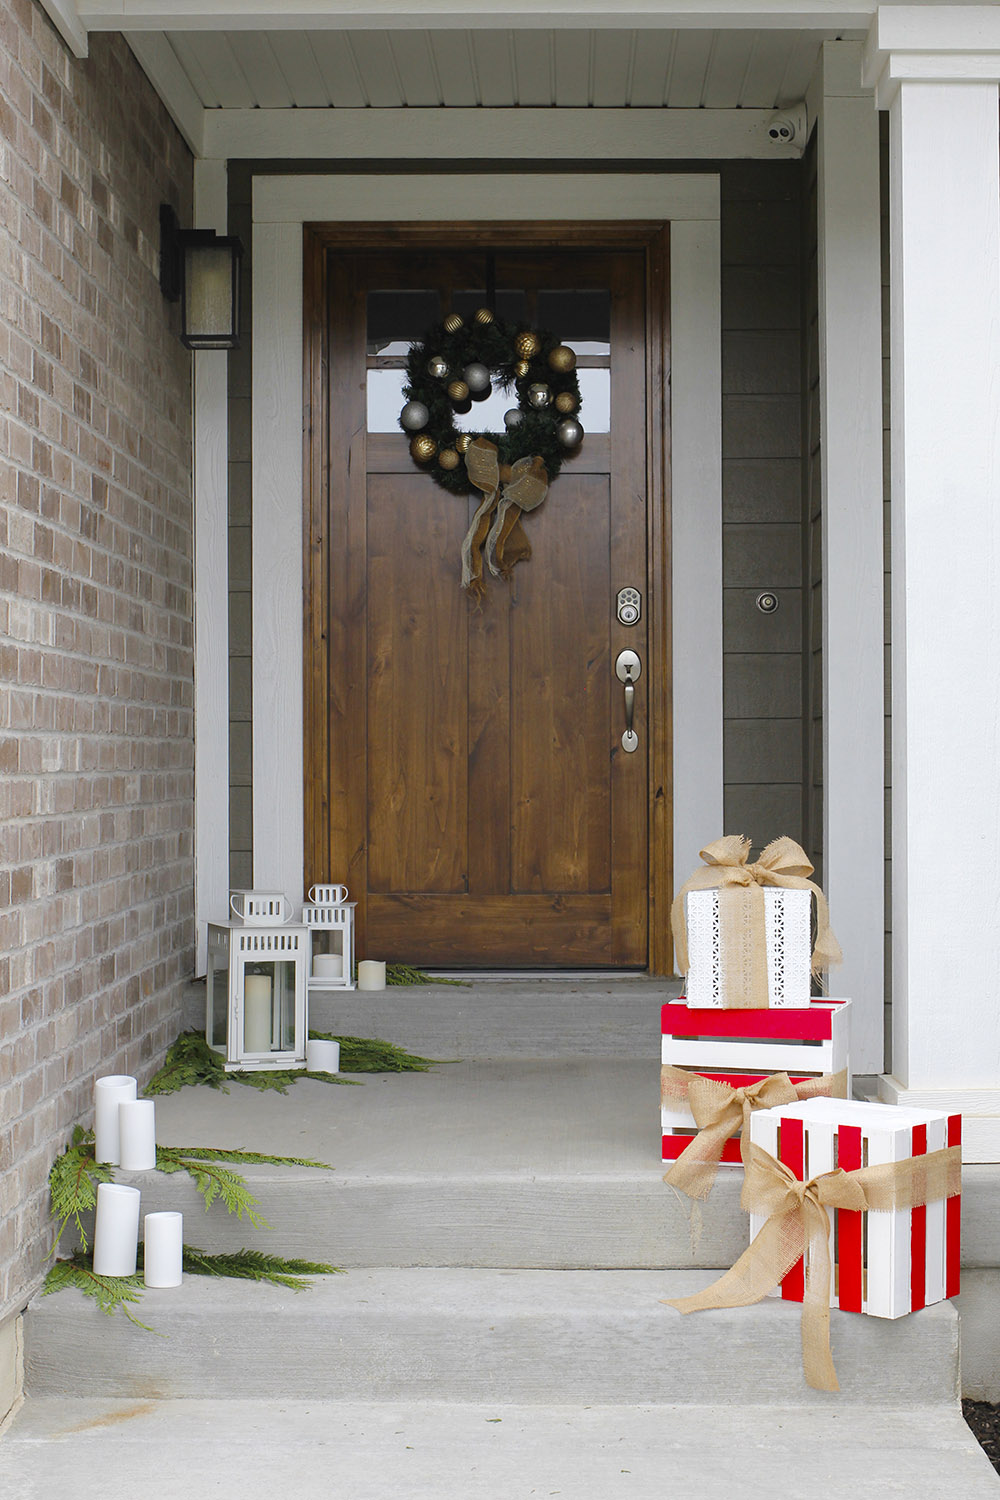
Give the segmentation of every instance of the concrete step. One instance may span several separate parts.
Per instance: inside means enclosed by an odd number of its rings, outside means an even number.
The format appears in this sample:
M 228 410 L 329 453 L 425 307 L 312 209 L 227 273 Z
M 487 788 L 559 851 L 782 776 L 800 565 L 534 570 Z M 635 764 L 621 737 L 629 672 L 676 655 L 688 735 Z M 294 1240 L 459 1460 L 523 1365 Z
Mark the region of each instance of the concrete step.
M 348 1035 L 381 1036 L 422 1055 L 444 1058 L 484 1058 L 580 1056 L 660 1058 L 660 1006 L 680 992 L 680 982 L 636 974 L 613 977 L 474 978 L 465 986 L 437 985 L 389 988 L 383 992 L 342 991 L 310 992 L 310 1025 L 315 1029 Z M 200 982 L 189 987 L 184 1017 L 188 1028 L 205 1028 L 205 984 Z
M 553 1269 L 729 1266 L 747 1242 L 748 1220 L 739 1207 L 740 1171 L 724 1169 L 709 1202 L 692 1216 L 691 1202 L 663 1185 L 659 1141 L 659 1067 L 655 1054 L 643 1061 L 609 1058 L 509 1059 L 451 1064 L 425 1074 L 363 1075 L 362 1087 L 340 1087 L 305 1078 L 284 1096 L 260 1093 L 233 1082 L 230 1094 L 192 1088 L 157 1100 L 158 1138 L 170 1144 L 240 1147 L 328 1162 L 334 1173 L 284 1168 L 242 1168 L 272 1229 L 257 1232 L 215 1208 L 209 1215 L 185 1175 L 118 1174 L 143 1191 L 143 1209 L 178 1208 L 186 1214 L 186 1240 L 208 1251 L 245 1244 L 348 1266 L 470 1266 Z
M 752 1307 L 682 1316 L 659 1299 L 687 1295 L 712 1279 L 706 1272 L 425 1270 L 364 1270 L 318 1280 L 306 1293 L 190 1277 L 181 1289 L 144 1294 L 141 1318 L 164 1337 L 155 1337 L 118 1315 L 110 1319 L 79 1292 L 34 1299 L 25 1315 L 26 1388 L 32 1396 L 95 1396 L 126 1399 L 247 1398 L 281 1394 L 285 1399 L 539 1403 L 816 1405 L 800 1371 L 800 1307 L 774 1298 Z M 950 1303 L 892 1322 L 834 1311 L 831 1317 L 840 1409 L 870 1404 L 921 1405 L 954 1402 L 958 1394 L 958 1322 Z
M 79 1500 L 107 1500 L 111 1474 L 115 1493 L 181 1500 L 210 1493 L 214 1500 L 328 1499 L 332 1493 L 367 1500 L 523 1500 L 555 1495 L 590 1500 L 625 1494 L 632 1500 L 661 1500 L 665 1494 L 703 1496 L 729 1493 L 822 1495 L 824 1500 L 853 1500 L 874 1494 L 887 1500 L 998 1500 L 1000 1482 L 955 1407 L 864 1410 L 853 1406 L 848 1419 L 839 1407 L 640 1406 L 378 1403 L 295 1402 L 274 1393 L 266 1401 L 30 1399 L 0 1445 L 0 1491 L 19 1500 L 51 1500 L 52 1495 L 72 1494 Z

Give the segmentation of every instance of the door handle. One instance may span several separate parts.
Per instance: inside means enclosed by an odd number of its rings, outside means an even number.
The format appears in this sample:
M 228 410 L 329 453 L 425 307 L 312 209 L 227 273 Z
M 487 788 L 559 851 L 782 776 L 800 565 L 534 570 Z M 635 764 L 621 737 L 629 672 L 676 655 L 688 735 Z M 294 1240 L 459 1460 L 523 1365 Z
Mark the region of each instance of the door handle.
M 615 662 L 616 674 L 624 686 L 625 729 L 621 739 L 622 748 L 628 753 L 634 752 L 638 745 L 638 738 L 633 727 L 635 696 L 635 683 L 641 674 L 641 661 L 636 652 L 630 649 L 621 650 Z

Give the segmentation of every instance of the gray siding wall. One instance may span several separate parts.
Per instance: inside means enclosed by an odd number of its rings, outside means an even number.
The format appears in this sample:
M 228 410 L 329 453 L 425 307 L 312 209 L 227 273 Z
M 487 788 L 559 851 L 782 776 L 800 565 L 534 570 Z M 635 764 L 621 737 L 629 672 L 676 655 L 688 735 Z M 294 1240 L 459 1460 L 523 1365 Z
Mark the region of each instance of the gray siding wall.
M 801 168 L 799 162 L 768 163 L 729 163 L 722 171 L 724 725 L 725 739 L 725 832 L 746 833 L 758 848 L 781 834 L 803 839 L 803 539 L 801 269 Z M 761 614 L 755 600 L 764 589 L 774 591 L 780 603 L 774 615 Z
M 816 137 L 815 132 L 803 161 L 803 421 L 803 565 L 805 585 L 803 624 L 804 696 L 804 847 L 815 867 L 817 882 L 823 884 L 823 761 L 822 538 L 823 513 L 819 359 L 817 165 Z
M 725 733 L 725 829 L 705 829 L 706 841 L 725 832 L 746 832 L 758 847 L 782 833 L 804 840 L 803 625 L 803 521 L 801 263 L 801 165 L 796 162 L 697 163 L 693 170 L 720 170 L 722 186 L 724 668 Z M 235 885 L 250 885 L 252 838 L 251 771 L 252 759 L 250 536 L 250 299 L 251 193 L 254 170 L 281 171 L 285 163 L 230 162 L 230 231 L 241 235 L 248 252 L 244 281 L 243 348 L 230 358 L 230 611 L 231 879 Z M 766 617 L 755 605 L 763 589 L 775 590 L 781 603 L 776 614 Z M 295 163 L 289 171 L 322 170 L 322 164 Z M 688 164 L 664 164 L 664 170 L 685 170 Z

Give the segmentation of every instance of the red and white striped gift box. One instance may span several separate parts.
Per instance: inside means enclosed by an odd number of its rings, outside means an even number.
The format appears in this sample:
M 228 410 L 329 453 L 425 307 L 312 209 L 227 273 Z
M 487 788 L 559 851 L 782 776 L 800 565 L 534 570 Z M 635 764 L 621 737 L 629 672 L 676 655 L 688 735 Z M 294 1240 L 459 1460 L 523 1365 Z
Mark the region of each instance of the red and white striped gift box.
M 789 1009 L 729 1010 L 689 1007 L 683 999 L 661 1006 L 661 1063 L 725 1082 L 734 1088 L 746 1087 L 780 1070 L 788 1073 L 793 1084 L 849 1069 L 850 1000 L 831 999 Z M 687 1101 L 677 1100 L 661 1103 L 662 1160 L 673 1162 L 698 1131 Z M 724 1145 L 722 1163 L 741 1164 L 738 1133 Z
M 834 1273 L 831 1283 L 831 1306 L 886 1318 L 896 1318 L 959 1293 L 961 1198 L 957 1196 L 892 1213 L 830 1210 Z M 753 1113 L 750 1139 L 786 1165 L 803 1182 L 839 1167 L 846 1171 L 903 1160 L 961 1144 L 961 1115 L 842 1099 L 821 1098 Z M 801 1259 L 783 1279 L 779 1294 L 787 1300 L 803 1301 L 805 1266 Z M 751 1239 L 767 1221 L 751 1214 Z

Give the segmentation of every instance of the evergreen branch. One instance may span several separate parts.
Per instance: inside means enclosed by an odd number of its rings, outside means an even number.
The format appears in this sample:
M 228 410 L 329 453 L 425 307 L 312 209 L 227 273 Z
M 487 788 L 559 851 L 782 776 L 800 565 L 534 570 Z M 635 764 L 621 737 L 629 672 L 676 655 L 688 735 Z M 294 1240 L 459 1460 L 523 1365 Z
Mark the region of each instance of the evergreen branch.
M 53 1214 L 60 1223 L 53 1248 L 54 1255 L 67 1224 L 72 1220 L 76 1227 L 82 1248 L 87 1249 L 87 1233 L 81 1215 L 96 1208 L 97 1188 L 101 1182 L 114 1182 L 114 1175 L 109 1165 L 96 1163 L 93 1132 L 85 1132 L 79 1125 L 73 1129 L 70 1147 L 54 1162 L 49 1175 L 49 1181 Z
M 111 1317 L 119 1308 L 134 1325 L 148 1332 L 156 1332 L 135 1317 L 128 1306 L 141 1300 L 143 1285 L 140 1272 L 127 1277 L 112 1277 L 95 1273 L 89 1260 L 82 1251 L 76 1250 L 70 1259 L 57 1261 L 49 1270 L 42 1288 L 42 1296 L 72 1287 L 94 1299 L 102 1312 Z
M 185 1171 L 190 1176 L 198 1192 L 202 1194 L 207 1212 L 217 1197 L 230 1213 L 234 1213 L 241 1221 L 245 1217 L 257 1228 L 271 1227 L 257 1211 L 258 1200 L 251 1195 L 244 1178 L 217 1163 L 220 1153 L 214 1153 L 206 1159 L 187 1155 L 177 1148 L 158 1146 L 156 1150 L 157 1170 L 169 1174 Z
M 318 1275 L 343 1274 L 342 1268 L 327 1264 L 298 1259 L 289 1259 L 256 1250 L 243 1249 L 239 1251 L 210 1255 L 186 1244 L 183 1249 L 183 1270 L 191 1274 L 268 1282 L 289 1288 L 297 1292 L 308 1288 L 311 1284 L 307 1277 Z
M 195 1161 L 222 1161 L 230 1164 L 296 1166 L 332 1171 L 336 1169 L 328 1164 L 315 1160 L 265 1154 L 246 1150 L 208 1147 L 158 1147 L 158 1155 L 161 1150 L 173 1156 L 186 1158 Z
M 309 1034 L 310 1038 L 338 1041 L 340 1045 L 340 1066 L 343 1071 L 355 1073 L 399 1073 L 409 1071 L 427 1072 L 431 1067 L 439 1065 L 441 1060 L 426 1058 L 412 1053 L 380 1038 L 362 1038 L 354 1036 L 343 1036 L 311 1030 Z
M 188 1085 L 204 1085 L 228 1093 L 228 1076 L 221 1056 L 209 1046 L 203 1035 L 193 1029 L 180 1034 L 168 1049 L 163 1067 L 155 1074 L 144 1090 L 144 1096 L 159 1095 L 175 1092 Z
M 386 986 L 395 986 L 445 985 L 459 987 L 471 987 L 470 982 L 457 979 L 433 976 L 417 968 L 408 965 L 391 963 L 386 965 Z

